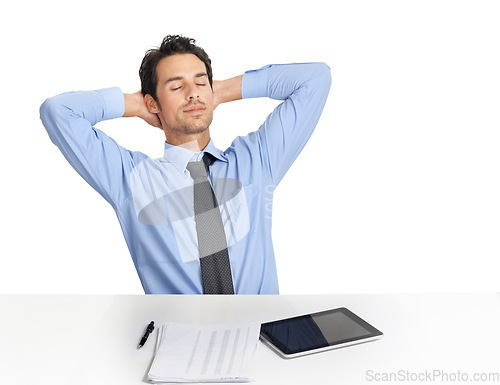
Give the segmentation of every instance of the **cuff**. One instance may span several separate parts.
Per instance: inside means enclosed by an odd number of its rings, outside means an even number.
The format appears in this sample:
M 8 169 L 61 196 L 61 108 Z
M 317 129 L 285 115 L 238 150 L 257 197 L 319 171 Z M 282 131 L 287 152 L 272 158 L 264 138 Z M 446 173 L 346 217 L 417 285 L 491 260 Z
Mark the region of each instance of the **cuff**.
M 104 103 L 103 120 L 113 119 L 117 118 L 122 117 L 125 111 L 125 106 L 124 97 L 122 92 L 120 88 L 116 87 L 111 87 L 113 88 L 108 88 L 97 90 L 99 94 L 103 99 Z
M 267 71 L 263 70 L 270 67 L 273 65 L 267 65 L 259 69 L 247 71 L 244 73 L 242 81 L 242 98 L 249 98 L 266 97 L 268 96 L 267 87 L 268 83 L 267 78 Z

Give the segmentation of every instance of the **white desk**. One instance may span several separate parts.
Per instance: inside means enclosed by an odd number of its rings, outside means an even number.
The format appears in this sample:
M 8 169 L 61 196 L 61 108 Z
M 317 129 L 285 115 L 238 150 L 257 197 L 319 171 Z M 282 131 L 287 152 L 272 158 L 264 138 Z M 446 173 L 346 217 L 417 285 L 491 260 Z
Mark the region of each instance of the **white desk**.
M 265 321 L 343 306 L 348 308 L 384 332 L 384 338 L 378 341 L 289 360 L 281 359 L 260 342 L 254 372 L 255 384 L 353 384 L 376 383 L 375 378 L 394 373 L 415 376 L 438 370 L 451 374 L 497 373 L 500 378 L 500 294 L 484 294 L 358 295 L 282 296 L 92 296 L 0 295 L 0 383 L 10 385 L 25 384 L 132 384 L 139 385 L 145 383 L 155 344 L 156 330 L 142 349 L 136 348 L 144 329 L 151 320 L 158 326 L 167 321 L 209 323 L 240 321 Z

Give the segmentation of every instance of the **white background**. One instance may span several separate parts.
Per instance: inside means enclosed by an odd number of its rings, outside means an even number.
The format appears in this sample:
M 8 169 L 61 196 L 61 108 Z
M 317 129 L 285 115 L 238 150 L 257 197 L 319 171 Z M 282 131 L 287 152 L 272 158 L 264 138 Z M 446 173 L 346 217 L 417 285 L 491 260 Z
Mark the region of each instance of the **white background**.
M 38 109 L 45 98 L 61 92 L 119 86 L 126 93 L 140 89 L 138 69 L 145 51 L 159 44 L 166 34 L 183 34 L 196 39 L 212 58 L 215 79 L 224 79 L 270 63 L 324 61 L 331 67 L 333 80 L 330 95 L 318 127 L 301 155 L 275 191 L 273 233 L 281 293 L 302 293 L 466 291 L 500 291 L 497 263 L 500 255 L 500 153 L 500 4 L 495 1 L 281 1 L 223 2 L 179 1 L 115 2 L 91 0 L 83 2 L 51 1 L 11 3 L 0 15 L 1 60 L 1 107 L 2 242 L 0 252 L 0 293 L 143 293 L 113 209 L 77 175 L 50 141 L 40 121 Z M 219 106 L 211 130 L 216 146 L 224 150 L 235 137 L 257 129 L 277 102 L 260 98 Z M 127 148 L 162 157 L 164 133 L 135 118 L 106 121 L 98 126 Z

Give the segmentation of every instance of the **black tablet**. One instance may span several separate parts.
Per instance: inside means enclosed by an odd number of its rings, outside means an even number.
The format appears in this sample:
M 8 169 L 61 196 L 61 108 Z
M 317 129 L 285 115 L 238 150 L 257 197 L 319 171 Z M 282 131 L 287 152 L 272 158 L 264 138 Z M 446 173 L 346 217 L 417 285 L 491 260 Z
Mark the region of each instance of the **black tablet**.
M 383 333 L 344 307 L 331 310 L 284 319 L 262 324 L 260 333 L 262 341 L 284 358 L 292 358 L 304 355 L 371 341 L 381 338 Z

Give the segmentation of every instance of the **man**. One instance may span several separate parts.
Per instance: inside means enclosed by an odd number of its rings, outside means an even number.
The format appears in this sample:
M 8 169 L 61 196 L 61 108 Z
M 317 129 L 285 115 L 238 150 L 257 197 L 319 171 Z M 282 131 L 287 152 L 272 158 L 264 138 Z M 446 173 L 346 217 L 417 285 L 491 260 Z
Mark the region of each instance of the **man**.
M 124 94 L 116 87 L 96 91 L 66 93 L 47 99 L 40 108 L 41 119 L 50 137 L 78 173 L 112 205 L 115 210 L 145 293 L 160 294 L 277 294 L 279 290 L 271 236 L 270 204 L 274 190 L 307 141 L 318 121 L 327 98 L 331 81 L 329 67 L 322 63 L 270 65 L 224 81 L 213 81 L 210 58 L 192 39 L 168 35 L 159 47 L 147 52 L 140 69 L 141 91 L 134 94 Z M 258 130 L 244 137 L 237 137 L 226 151 L 218 150 L 211 139 L 210 130 L 214 109 L 220 104 L 240 98 L 268 97 L 283 101 L 268 117 Z M 164 156 L 154 160 L 142 153 L 127 150 L 94 126 L 101 120 L 137 115 L 150 124 L 163 129 L 166 138 Z

